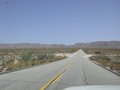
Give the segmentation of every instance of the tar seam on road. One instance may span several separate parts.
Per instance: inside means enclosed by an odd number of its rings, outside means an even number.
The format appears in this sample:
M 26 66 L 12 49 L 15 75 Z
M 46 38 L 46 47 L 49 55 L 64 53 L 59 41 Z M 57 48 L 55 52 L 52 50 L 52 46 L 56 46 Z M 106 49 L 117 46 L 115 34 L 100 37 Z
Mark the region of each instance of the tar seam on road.
M 85 85 L 88 85 L 87 79 L 84 66 L 82 66 L 84 77 L 84 81 Z M 84 65 L 83 62 L 82 65 Z
M 71 65 L 67 66 L 66 68 L 56 75 L 49 81 L 41 88 L 39 89 L 41 90 L 45 90 L 52 84 L 62 76 L 63 74 Z

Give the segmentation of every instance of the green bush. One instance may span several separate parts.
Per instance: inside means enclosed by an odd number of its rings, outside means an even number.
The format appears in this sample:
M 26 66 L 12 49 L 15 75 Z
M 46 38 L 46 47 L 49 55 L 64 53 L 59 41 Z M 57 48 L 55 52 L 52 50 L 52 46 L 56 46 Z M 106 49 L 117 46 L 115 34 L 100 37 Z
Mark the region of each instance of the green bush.
M 22 56 L 22 60 L 25 61 L 29 61 L 31 58 L 32 54 L 29 52 L 25 52 L 27 53 L 23 53 Z

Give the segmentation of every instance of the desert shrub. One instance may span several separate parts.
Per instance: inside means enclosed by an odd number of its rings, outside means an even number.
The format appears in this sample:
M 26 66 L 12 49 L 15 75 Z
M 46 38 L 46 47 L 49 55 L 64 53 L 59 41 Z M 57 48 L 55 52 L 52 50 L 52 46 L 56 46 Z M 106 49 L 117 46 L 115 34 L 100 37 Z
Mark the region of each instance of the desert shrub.
M 26 52 L 21 55 L 23 56 L 21 56 L 23 61 L 29 61 L 31 59 L 31 55 L 33 55 L 29 52 Z

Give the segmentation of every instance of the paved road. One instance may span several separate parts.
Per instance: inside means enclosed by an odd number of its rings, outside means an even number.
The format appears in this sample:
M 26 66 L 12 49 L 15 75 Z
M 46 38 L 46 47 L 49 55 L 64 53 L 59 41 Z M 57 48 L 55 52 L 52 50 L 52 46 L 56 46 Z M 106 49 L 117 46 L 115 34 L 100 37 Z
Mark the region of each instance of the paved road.
M 45 90 L 60 90 L 69 87 L 73 86 L 90 85 L 120 85 L 120 77 L 93 63 L 88 59 L 88 55 L 86 54 L 81 50 L 79 50 L 70 57 L 64 60 L 63 60 L 48 64 L 35 67 L 22 70 L 9 73 L 1 75 L 0 76 L 0 90 L 39 90 L 49 81 L 60 72 L 64 70 L 66 71 L 60 75 L 60 77 Z

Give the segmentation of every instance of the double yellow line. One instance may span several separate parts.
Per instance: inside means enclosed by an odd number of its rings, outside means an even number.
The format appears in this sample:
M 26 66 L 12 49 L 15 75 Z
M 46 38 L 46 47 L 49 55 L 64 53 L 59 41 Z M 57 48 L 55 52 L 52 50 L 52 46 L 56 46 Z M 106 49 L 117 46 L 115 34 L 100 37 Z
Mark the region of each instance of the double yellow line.
M 49 81 L 41 88 L 39 89 L 41 90 L 45 90 L 52 84 L 62 76 L 63 74 L 71 65 L 67 66 L 66 68 L 56 75 Z

